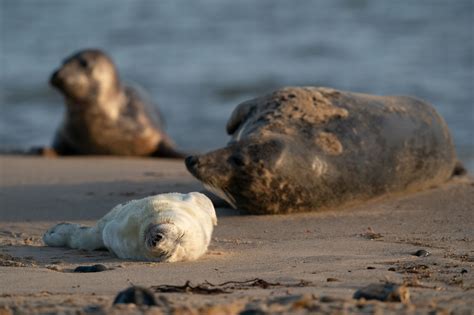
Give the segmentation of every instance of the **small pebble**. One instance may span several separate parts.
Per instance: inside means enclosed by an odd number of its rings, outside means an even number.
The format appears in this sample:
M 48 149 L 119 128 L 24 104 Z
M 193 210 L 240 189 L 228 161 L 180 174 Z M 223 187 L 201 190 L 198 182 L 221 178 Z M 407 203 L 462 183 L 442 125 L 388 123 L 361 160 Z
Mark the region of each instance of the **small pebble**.
M 141 287 L 133 286 L 128 288 L 123 291 L 119 292 L 114 301 L 113 304 L 125 304 L 146 305 L 157 305 L 155 298 L 152 292 L 148 289 Z
M 431 253 L 423 249 L 421 249 L 412 254 L 415 256 L 422 257 L 426 257 L 430 255 Z
M 462 274 L 468 273 L 468 270 L 466 269 L 462 269 L 461 271 L 461 275 Z
M 329 277 L 328 279 L 327 277 L 327 282 L 336 282 L 341 281 L 339 279 L 335 278 L 333 278 Z
M 356 299 L 376 300 L 388 302 L 395 302 L 410 303 L 410 294 L 408 288 L 405 286 L 399 285 L 392 283 L 378 283 L 376 284 L 372 284 L 358 290 L 354 293 L 353 298 Z
M 107 269 L 107 267 L 101 264 L 95 264 L 97 265 L 87 266 L 79 266 L 75 268 L 73 272 L 80 273 L 84 273 L 99 272 L 106 271 Z
M 320 302 L 324 303 L 328 303 L 339 302 L 343 301 L 342 299 L 335 297 L 327 296 L 323 296 L 320 298 Z

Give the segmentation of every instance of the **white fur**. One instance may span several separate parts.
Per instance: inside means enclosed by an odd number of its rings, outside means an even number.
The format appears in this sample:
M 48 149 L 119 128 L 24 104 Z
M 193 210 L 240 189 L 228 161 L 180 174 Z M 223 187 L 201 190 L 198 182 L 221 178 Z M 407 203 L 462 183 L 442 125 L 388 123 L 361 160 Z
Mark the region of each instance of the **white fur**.
M 138 200 L 134 200 L 115 207 L 92 227 L 82 227 L 77 224 L 65 223 L 58 224 L 50 229 L 44 234 L 43 239 L 47 245 L 92 250 L 105 247 L 119 257 L 126 259 L 174 262 L 178 261 L 195 260 L 205 253 L 210 242 L 213 228 L 217 223 L 215 211 L 211 201 L 204 194 L 193 192 L 188 194 L 172 193 L 153 196 Z M 156 243 L 151 244 L 146 241 L 156 234 L 160 234 L 161 239 Z

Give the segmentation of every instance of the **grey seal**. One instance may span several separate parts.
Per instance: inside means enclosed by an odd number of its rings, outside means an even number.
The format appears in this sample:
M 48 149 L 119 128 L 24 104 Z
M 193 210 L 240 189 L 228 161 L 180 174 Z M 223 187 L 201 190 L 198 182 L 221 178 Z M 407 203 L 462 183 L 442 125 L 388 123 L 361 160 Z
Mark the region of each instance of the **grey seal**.
M 256 214 L 275 214 L 313 211 L 340 206 L 390 193 L 424 189 L 444 182 L 450 178 L 457 162 L 453 142 L 446 123 L 430 104 L 412 97 L 402 96 L 378 96 L 314 87 L 287 87 L 240 104 L 233 112 L 227 124 L 227 131 L 232 137 L 227 146 L 203 155 L 189 156 L 185 161 L 188 170 L 210 190 L 223 198 L 234 207 Z
M 182 153 L 175 150 L 173 142 L 163 129 L 163 123 L 160 114 L 143 91 L 137 86 L 124 85 L 120 80 L 118 71 L 111 58 L 102 51 L 95 49 L 87 49 L 78 52 L 65 59 L 61 67 L 53 73 L 50 79 L 51 85 L 56 88 L 64 95 L 66 106 L 65 117 L 55 136 L 53 143 L 53 150 L 60 155 L 100 155 L 143 156 L 184 157 Z

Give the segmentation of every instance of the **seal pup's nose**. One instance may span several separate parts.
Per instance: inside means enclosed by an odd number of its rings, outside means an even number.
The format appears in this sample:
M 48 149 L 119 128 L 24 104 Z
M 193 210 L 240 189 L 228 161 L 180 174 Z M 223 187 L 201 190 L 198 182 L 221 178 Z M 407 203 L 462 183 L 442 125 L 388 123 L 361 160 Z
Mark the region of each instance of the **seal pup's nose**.
M 186 156 L 185 162 L 187 169 L 192 168 L 198 164 L 198 158 L 195 156 L 188 156 L 187 158 Z

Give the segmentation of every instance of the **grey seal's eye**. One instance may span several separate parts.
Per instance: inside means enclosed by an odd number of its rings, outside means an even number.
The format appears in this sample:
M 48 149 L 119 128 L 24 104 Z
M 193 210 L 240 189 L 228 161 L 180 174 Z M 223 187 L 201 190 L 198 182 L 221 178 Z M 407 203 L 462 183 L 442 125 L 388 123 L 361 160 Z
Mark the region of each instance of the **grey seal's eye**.
M 238 155 L 231 155 L 233 156 L 229 157 L 228 162 L 236 166 L 244 166 L 245 164 L 244 158 L 242 156 Z

